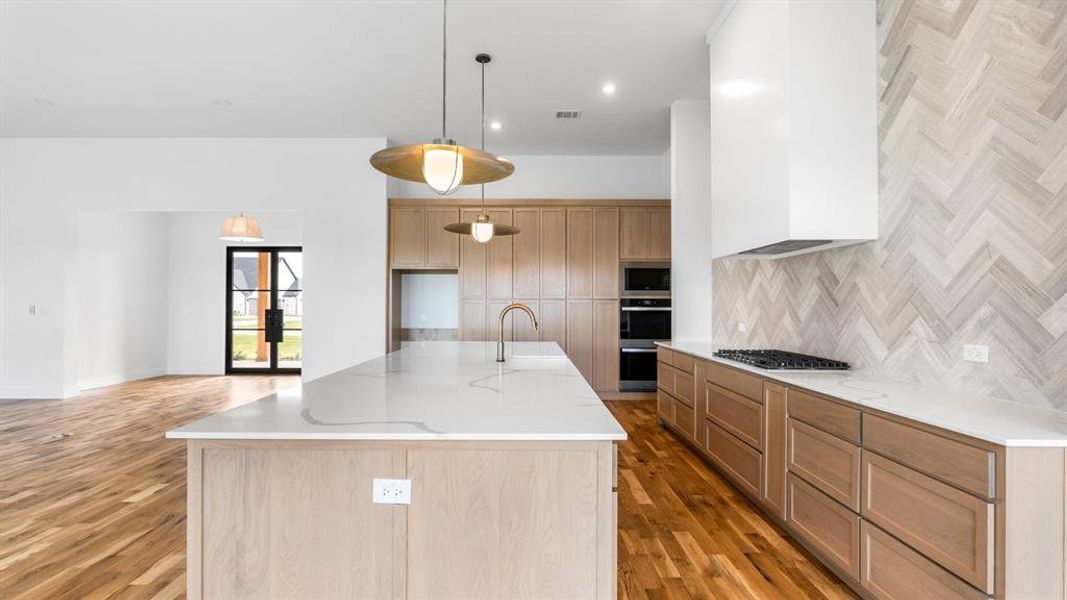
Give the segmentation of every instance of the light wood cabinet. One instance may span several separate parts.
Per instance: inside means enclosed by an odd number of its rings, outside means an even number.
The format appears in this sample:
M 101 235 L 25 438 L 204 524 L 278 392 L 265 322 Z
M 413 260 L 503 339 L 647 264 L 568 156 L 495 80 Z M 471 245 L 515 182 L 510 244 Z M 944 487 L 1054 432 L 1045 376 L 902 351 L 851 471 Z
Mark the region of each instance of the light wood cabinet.
M 461 236 L 444 230 L 445 226 L 459 221 L 460 213 L 458 209 L 445 207 L 439 208 L 426 208 L 426 263 L 427 267 L 446 268 L 455 268 L 459 266 L 459 242 Z
M 799 537 L 832 563 L 854 579 L 858 578 L 860 562 L 859 516 L 839 504 L 812 486 L 790 473 L 787 480 L 788 490 L 787 522 L 798 533 Z
M 861 522 L 861 559 L 860 582 L 864 589 L 879 600 L 913 600 L 919 598 L 933 598 L 949 600 L 984 600 L 991 597 L 966 584 L 925 557 L 868 522 Z
M 757 402 L 762 402 L 763 392 L 763 382 L 759 377 L 714 363 L 709 363 L 706 372 L 707 381 L 715 384 L 722 388 L 739 394 Z
M 762 449 L 762 405 L 747 398 L 711 383 L 707 383 L 703 386 L 706 417 L 747 444 L 758 450 Z
M 516 341 L 541 341 L 541 336 L 543 328 L 543 320 L 541 306 L 539 300 L 527 299 L 520 299 L 516 298 L 513 302 L 524 304 L 530 308 L 538 318 L 539 330 L 534 330 L 532 321 L 529 316 L 524 312 L 520 310 L 515 310 L 510 313 L 512 321 L 512 338 Z
M 613 392 L 618 391 L 620 360 L 619 359 L 619 302 L 615 300 L 594 300 L 593 305 L 593 370 L 592 385 L 595 390 L 603 392 Z
M 537 313 L 540 326 L 540 341 L 554 341 L 566 352 L 568 347 L 566 341 L 566 302 L 562 300 L 547 300 L 543 299 L 539 302 L 541 311 Z
M 657 392 L 657 413 L 660 420 L 665 423 L 674 423 L 673 402 L 674 402 L 673 397 L 660 388 Z
M 860 511 L 860 448 L 848 442 L 791 418 L 788 418 L 787 469 L 827 495 L 855 512 Z
M 461 341 L 476 341 L 488 339 L 487 318 L 487 309 L 485 301 L 477 300 L 460 300 L 459 329 L 458 336 Z
M 487 267 L 487 248 L 486 244 L 475 242 L 469 235 L 460 236 L 460 259 L 459 276 L 460 294 L 461 298 L 486 298 Z M 479 209 L 463 209 L 461 213 L 461 222 L 473 222 L 480 213 Z
M 593 210 L 585 208 L 567 209 L 567 297 L 572 298 L 587 298 L 592 296 L 593 286 L 593 258 L 594 254 L 593 225 Z
M 860 444 L 861 420 L 861 414 L 859 410 L 844 405 L 803 391 L 794 389 L 790 391 L 788 410 L 791 417 L 856 444 Z
M 704 449 L 712 460 L 719 466 L 721 470 L 734 480 L 742 490 L 755 499 L 760 498 L 762 479 L 762 458 L 761 453 L 710 421 L 705 421 L 705 442 Z
M 593 305 L 591 300 L 568 300 L 566 313 L 567 321 L 567 355 L 587 381 L 593 381 L 593 354 L 594 350 L 593 329 Z
M 540 241 L 540 260 L 541 264 L 540 281 L 540 298 L 565 298 L 567 291 L 567 216 L 566 209 L 558 208 L 542 208 L 541 212 Z
M 786 483 L 787 403 L 788 389 L 784 386 L 769 382 L 764 382 L 763 423 L 763 485 L 761 497 L 764 504 L 773 515 L 784 520 L 786 516 Z
M 392 267 L 407 268 L 456 268 L 459 263 L 459 236 L 443 230 L 444 225 L 459 220 L 459 209 L 444 207 L 405 207 L 390 209 L 390 258 Z
M 694 373 L 695 361 L 691 356 L 678 352 L 671 355 L 670 364 L 683 372 L 692 374 Z
M 512 298 L 513 270 L 513 244 L 515 236 L 494 236 L 487 245 L 487 297 L 492 298 Z M 495 223 L 506 225 L 512 225 L 512 211 L 508 209 L 491 209 L 487 211 L 491 220 Z
M 670 209 L 650 208 L 621 208 L 620 213 L 619 241 L 620 258 L 627 260 L 643 260 L 647 259 L 666 260 L 671 257 L 671 234 Z
M 601 209 L 593 209 L 593 271 L 592 294 L 594 298 L 603 299 L 619 298 L 619 280 L 619 209 Z
M 513 287 L 515 298 L 540 298 L 541 252 L 541 210 L 536 208 L 515 208 L 513 215 L 513 224 L 519 228 L 521 233 L 513 236 L 514 280 Z
M 994 505 L 869 451 L 862 452 L 862 513 L 864 517 L 961 578 L 987 593 L 993 593 L 994 537 Z
M 512 302 L 509 300 L 491 300 L 486 303 L 487 310 L 486 317 L 486 339 L 493 341 L 498 340 L 498 329 L 500 328 L 499 317 L 501 311 Z M 504 317 L 503 331 L 505 341 L 513 341 L 514 337 L 513 333 L 516 316 L 517 311 L 511 311 Z M 523 312 L 523 319 L 528 319 Z
M 676 397 L 673 400 L 674 404 L 673 408 L 674 412 L 673 422 L 682 436 L 690 442 L 694 442 L 696 427 L 695 413 L 693 408 Z

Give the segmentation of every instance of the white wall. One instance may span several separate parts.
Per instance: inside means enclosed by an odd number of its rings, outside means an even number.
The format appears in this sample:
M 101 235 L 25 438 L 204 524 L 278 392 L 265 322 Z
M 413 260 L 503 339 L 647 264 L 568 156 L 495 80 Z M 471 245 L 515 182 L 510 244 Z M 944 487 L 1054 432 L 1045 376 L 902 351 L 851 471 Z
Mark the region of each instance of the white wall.
M 220 374 L 224 373 L 226 248 L 231 245 L 246 247 L 263 246 L 301 246 L 303 242 L 303 214 L 298 211 L 273 212 L 256 210 L 255 216 L 260 224 L 265 240 L 257 244 L 239 244 L 217 240 L 220 225 L 228 213 L 222 212 L 168 213 L 169 275 L 170 301 L 167 315 L 167 372 L 171 374 Z
M 458 282 L 458 275 L 450 273 L 408 273 L 402 275 L 401 286 L 401 328 L 458 328 L 459 299 Z
M 160 213 L 87 211 L 76 214 L 76 268 L 72 271 L 74 293 L 70 300 L 76 307 L 76 332 L 77 388 L 84 389 L 165 374 L 167 359 L 168 252 L 167 235 L 167 215 Z
M 304 379 L 313 379 L 384 352 L 386 260 L 386 178 L 369 166 L 368 157 L 386 144 L 383 138 L 349 139 L 8 139 L 0 141 L 0 398 L 54 398 L 70 392 L 77 383 L 72 346 L 74 315 L 68 313 L 68 300 L 78 293 L 67 284 L 75 228 L 70 225 L 71 214 L 85 210 L 210 211 L 302 210 L 306 272 Z M 32 316 L 26 308 L 33 303 L 41 308 Z
M 508 156 L 517 167 L 512 176 L 485 186 L 486 197 L 507 198 L 648 198 L 662 199 L 669 196 L 669 165 L 663 156 Z M 389 179 L 388 191 L 389 197 L 437 197 L 426 185 L 393 179 Z M 466 186 L 457 192 L 456 197 L 479 197 L 479 186 Z
M 712 334 L 712 288 L 711 207 L 710 109 L 708 101 L 675 101 L 671 107 L 671 144 L 672 278 L 672 339 L 682 341 L 710 341 Z

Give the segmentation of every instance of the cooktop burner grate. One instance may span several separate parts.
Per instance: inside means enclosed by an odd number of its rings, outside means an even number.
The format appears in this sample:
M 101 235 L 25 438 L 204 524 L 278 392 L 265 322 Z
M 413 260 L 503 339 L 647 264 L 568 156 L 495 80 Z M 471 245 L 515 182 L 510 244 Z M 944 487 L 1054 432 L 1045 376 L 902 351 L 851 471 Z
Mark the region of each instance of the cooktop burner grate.
M 772 349 L 749 350 L 733 349 L 722 349 L 713 354 L 718 357 L 765 369 L 776 370 L 847 370 L 851 367 L 848 363 L 807 355 Z

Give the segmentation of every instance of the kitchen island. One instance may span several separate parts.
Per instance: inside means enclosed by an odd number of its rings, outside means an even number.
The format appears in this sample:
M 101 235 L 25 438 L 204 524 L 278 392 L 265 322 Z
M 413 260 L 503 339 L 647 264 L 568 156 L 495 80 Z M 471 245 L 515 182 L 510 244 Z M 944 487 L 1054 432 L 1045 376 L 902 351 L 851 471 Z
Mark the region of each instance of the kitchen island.
M 507 363 L 496 363 L 493 342 L 423 342 L 404 346 L 401 350 L 170 431 L 166 436 L 188 440 L 188 592 L 190 598 L 341 597 L 437 597 L 468 598 L 561 597 L 614 598 L 616 522 L 615 443 L 627 435 L 556 343 L 510 343 Z M 377 504 L 373 497 L 374 479 L 410 480 L 410 504 Z

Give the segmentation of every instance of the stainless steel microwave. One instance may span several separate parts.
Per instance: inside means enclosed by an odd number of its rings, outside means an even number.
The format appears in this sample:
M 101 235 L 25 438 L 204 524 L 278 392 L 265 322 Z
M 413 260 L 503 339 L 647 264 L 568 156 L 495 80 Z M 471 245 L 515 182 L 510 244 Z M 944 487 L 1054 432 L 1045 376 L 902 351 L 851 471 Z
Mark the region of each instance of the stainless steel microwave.
M 623 262 L 620 267 L 620 297 L 670 297 L 670 262 Z

